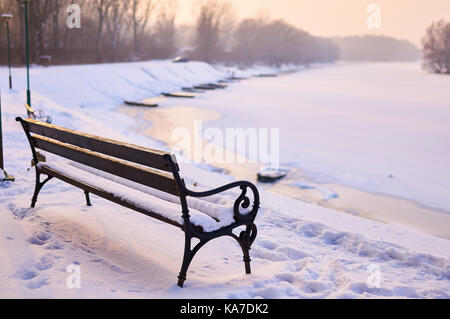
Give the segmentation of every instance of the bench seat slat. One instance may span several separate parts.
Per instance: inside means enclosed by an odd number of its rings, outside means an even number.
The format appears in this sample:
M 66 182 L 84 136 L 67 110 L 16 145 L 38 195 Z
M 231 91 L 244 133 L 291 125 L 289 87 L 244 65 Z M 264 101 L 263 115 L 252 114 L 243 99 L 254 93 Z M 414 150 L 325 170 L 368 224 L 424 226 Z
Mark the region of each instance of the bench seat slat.
M 95 152 L 64 143 L 39 135 L 33 135 L 32 140 L 36 148 L 73 160 L 80 163 L 112 174 L 121 177 L 131 180 L 140 184 L 160 190 L 174 195 L 179 196 L 179 191 L 174 178 L 169 174 L 136 165 Z
M 172 171 L 163 156 L 167 154 L 167 152 L 146 148 L 135 145 L 87 134 L 30 119 L 26 119 L 25 121 L 31 133 L 47 137 L 69 144 L 114 157 L 150 167 L 169 172 Z

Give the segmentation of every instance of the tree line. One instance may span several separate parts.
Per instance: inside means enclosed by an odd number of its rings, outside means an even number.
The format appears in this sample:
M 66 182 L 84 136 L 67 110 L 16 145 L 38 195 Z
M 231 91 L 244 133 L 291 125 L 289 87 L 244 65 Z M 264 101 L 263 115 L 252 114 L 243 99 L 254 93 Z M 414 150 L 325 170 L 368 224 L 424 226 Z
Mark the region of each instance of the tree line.
M 52 64 L 68 64 L 136 61 L 154 59 L 168 59 L 180 55 L 205 62 L 239 64 L 245 66 L 260 63 L 268 65 L 295 64 L 307 64 L 317 62 L 332 62 L 338 59 L 353 60 L 411 60 L 417 57 L 416 49 L 410 43 L 385 37 L 366 36 L 329 39 L 315 36 L 282 20 L 273 20 L 264 15 L 239 21 L 231 4 L 226 0 L 197 0 L 192 11 L 193 21 L 192 26 L 177 26 L 176 20 L 179 13 L 177 0 L 30 0 L 29 5 L 30 50 L 32 63 L 39 63 L 41 56 L 52 56 Z M 438 21 L 429 28 L 423 41 L 423 59 L 425 68 L 436 73 L 450 73 L 450 23 Z M 25 62 L 25 20 L 23 0 L 0 0 L 0 14 L 10 13 L 14 16 L 10 23 L 13 64 L 22 66 Z M 78 4 L 81 9 L 81 28 L 70 28 L 67 24 L 69 5 Z M 6 25 L 3 19 L 0 23 L 0 64 L 5 65 L 7 61 Z
M 371 35 L 365 35 L 363 36 L 356 36 L 338 37 L 333 39 L 339 49 L 339 55 L 341 60 L 350 61 L 377 61 L 381 62 L 394 61 L 417 61 L 420 57 L 420 50 L 412 43 L 406 40 L 399 40 L 391 37 Z
M 278 66 L 285 63 L 300 64 L 306 64 L 314 62 L 332 62 L 338 58 L 338 51 L 336 46 L 331 40 L 313 36 L 308 33 L 281 20 L 272 20 L 264 16 L 245 19 L 236 23 L 233 9 L 228 2 L 219 0 L 204 0 L 200 2 L 199 11 L 196 21 L 194 55 L 198 59 L 209 62 L 228 62 L 248 65 L 259 63 Z
M 175 52 L 175 36 L 176 0 L 38 0 L 31 0 L 29 4 L 30 55 L 33 63 L 39 63 L 40 56 L 51 56 L 53 64 L 97 63 L 106 62 L 129 61 L 171 57 Z M 0 5 L 0 14 L 10 13 L 14 16 L 10 23 L 13 63 L 17 65 L 23 65 L 25 61 L 25 14 L 23 0 L 1 0 Z M 71 14 L 67 10 L 73 3 L 80 7 L 81 24 L 80 28 L 68 28 L 67 21 Z M 0 23 L 0 64 L 5 64 L 7 60 L 6 51 L 7 44 L 6 40 L 5 21 Z
M 313 36 L 281 20 L 274 21 L 263 17 L 238 21 L 231 5 L 225 0 L 198 0 L 194 12 L 194 25 L 186 38 L 185 26 L 176 26 L 178 10 L 177 0 L 33 0 L 29 2 L 30 53 L 32 63 L 39 63 L 41 56 L 51 56 L 53 64 L 97 63 L 172 58 L 181 52 L 193 59 L 209 62 L 225 62 L 245 64 L 262 63 L 273 65 L 279 65 L 285 63 L 333 62 L 338 56 L 337 47 L 329 40 Z M 0 4 L 0 14 L 10 13 L 14 16 L 10 23 L 13 64 L 22 66 L 25 62 L 25 20 L 23 0 L 2 0 Z M 67 10 L 72 3 L 81 7 L 81 28 L 68 28 L 67 21 L 70 14 Z M 6 24 L 1 20 L 0 27 L 0 63 L 4 65 L 7 61 Z
M 427 29 L 425 37 L 423 39 L 423 65 L 425 69 L 433 73 L 444 74 L 450 74 L 450 23 L 440 19 L 439 21 L 433 22 L 431 26 Z

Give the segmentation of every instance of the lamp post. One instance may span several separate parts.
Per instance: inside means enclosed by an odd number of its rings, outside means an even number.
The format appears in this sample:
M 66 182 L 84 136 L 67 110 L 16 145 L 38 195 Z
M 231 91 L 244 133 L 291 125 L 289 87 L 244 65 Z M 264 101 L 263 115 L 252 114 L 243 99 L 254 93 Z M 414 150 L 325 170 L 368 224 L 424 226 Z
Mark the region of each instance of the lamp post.
M 25 9 L 25 20 L 26 50 L 26 55 L 27 75 L 27 103 L 31 108 L 31 96 L 30 86 L 29 65 L 29 29 L 28 24 L 29 26 L 28 19 L 28 3 L 32 0 L 22 0 L 24 1 Z
M 2 14 L 1 17 L 6 23 L 7 31 L 8 52 L 8 56 L 9 74 L 9 88 L 12 89 L 12 81 L 11 62 L 11 52 L 10 33 L 10 28 L 9 23 L 13 16 L 12 14 Z

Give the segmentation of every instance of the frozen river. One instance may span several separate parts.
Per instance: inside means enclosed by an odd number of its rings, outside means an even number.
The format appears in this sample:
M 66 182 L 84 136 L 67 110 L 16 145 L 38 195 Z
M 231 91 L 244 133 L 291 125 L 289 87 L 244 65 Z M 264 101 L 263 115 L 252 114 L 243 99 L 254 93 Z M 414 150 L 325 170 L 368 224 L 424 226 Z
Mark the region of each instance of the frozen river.
M 155 124 L 147 134 L 171 144 L 171 132 L 178 127 L 192 128 L 195 120 L 203 120 L 203 133 L 209 128 L 217 128 L 225 134 L 227 128 L 278 128 L 280 133 L 280 165 L 292 167 L 291 173 L 282 181 L 274 186 L 259 185 L 274 191 L 331 208 L 385 222 L 409 226 L 441 237 L 450 238 L 450 215 L 441 212 L 450 212 L 450 77 L 428 74 L 422 71 L 419 64 L 409 63 L 372 63 L 368 64 L 347 64 L 307 70 L 298 73 L 271 78 L 256 78 L 231 85 L 225 90 L 218 90 L 199 95 L 196 99 L 171 99 L 159 101 L 163 107 L 148 111 L 146 118 Z M 227 165 L 217 165 L 226 169 L 237 178 L 253 179 L 260 165 Z
M 231 127 L 280 128 L 280 164 L 296 163 L 303 175 L 312 180 L 322 183 L 335 183 L 374 193 L 398 197 L 415 201 L 425 206 L 450 212 L 450 77 L 426 74 L 420 68 L 419 64 L 381 64 L 341 65 L 334 67 L 309 70 L 291 75 L 265 79 L 255 79 L 231 86 L 226 90 L 209 93 L 185 104 L 218 112 L 222 115 L 219 119 L 205 123 L 205 127 L 217 127 L 223 129 Z

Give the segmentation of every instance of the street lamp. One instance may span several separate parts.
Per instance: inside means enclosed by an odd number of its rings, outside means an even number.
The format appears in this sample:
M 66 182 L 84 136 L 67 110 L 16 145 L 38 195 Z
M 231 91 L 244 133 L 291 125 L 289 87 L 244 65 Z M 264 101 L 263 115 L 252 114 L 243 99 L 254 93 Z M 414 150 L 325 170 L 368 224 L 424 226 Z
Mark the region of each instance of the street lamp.
M 28 3 L 32 0 L 22 0 L 24 1 L 25 9 L 25 23 L 26 43 L 26 55 L 27 75 L 27 103 L 31 108 L 31 95 L 30 86 L 29 65 L 29 42 L 28 13 Z
M 9 23 L 13 16 L 12 14 L 2 14 L 1 17 L 6 23 L 7 31 L 8 52 L 8 56 L 9 72 L 9 86 L 11 90 L 12 88 L 12 83 L 11 64 L 11 52 L 10 33 L 10 28 Z

